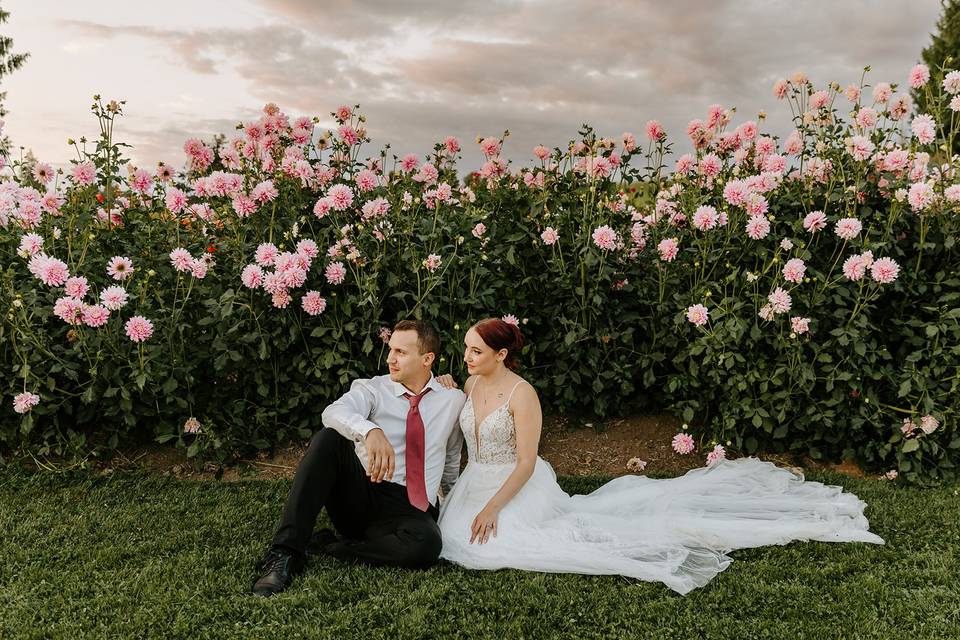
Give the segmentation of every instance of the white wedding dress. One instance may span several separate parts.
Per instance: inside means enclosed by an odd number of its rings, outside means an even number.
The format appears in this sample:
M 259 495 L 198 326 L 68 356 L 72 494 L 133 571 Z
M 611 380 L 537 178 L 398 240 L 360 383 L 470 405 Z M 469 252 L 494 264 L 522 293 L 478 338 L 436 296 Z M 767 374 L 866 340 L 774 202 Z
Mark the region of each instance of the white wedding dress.
M 468 464 L 441 507 L 439 523 L 443 540 L 441 557 L 474 570 L 510 568 L 546 572 L 592 574 L 617 574 L 647 581 L 660 581 L 682 595 L 707 583 L 733 561 L 725 554 L 736 549 L 788 543 L 795 540 L 884 543 L 880 537 L 868 531 L 864 502 L 836 486 L 826 486 L 752 457 L 721 462 L 668 480 L 629 475 L 612 480 L 589 495 L 568 495 L 558 486 L 552 466 L 538 456 L 533 476 L 499 513 L 496 537 L 491 536 L 486 544 L 469 544 L 471 523 L 512 472 L 516 461 L 515 422 L 506 402 L 476 426 L 472 399 L 468 399 L 458 419 L 468 447 Z

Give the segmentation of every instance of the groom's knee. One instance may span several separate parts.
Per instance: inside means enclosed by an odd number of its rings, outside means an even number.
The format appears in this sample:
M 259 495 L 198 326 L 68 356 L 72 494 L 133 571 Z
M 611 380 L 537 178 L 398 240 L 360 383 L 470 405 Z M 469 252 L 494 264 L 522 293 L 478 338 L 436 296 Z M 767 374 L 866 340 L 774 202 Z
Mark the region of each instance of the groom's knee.
M 442 545 L 442 538 L 440 530 L 436 523 L 427 519 L 402 524 L 397 532 L 401 550 L 397 558 L 399 566 L 410 568 L 427 568 L 437 563 L 440 556 Z
M 333 429 L 324 427 L 315 433 L 311 439 L 305 457 L 314 458 L 334 458 L 342 453 L 346 447 L 353 454 L 352 448 L 349 441 Z

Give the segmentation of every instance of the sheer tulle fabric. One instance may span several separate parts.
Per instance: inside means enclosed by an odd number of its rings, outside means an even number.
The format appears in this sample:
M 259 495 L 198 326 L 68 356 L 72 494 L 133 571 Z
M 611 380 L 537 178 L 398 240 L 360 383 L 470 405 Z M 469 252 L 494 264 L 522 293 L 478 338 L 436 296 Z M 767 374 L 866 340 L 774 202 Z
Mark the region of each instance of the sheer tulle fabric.
M 862 500 L 838 487 L 805 481 L 801 476 L 754 458 L 737 459 L 690 471 L 682 477 L 656 480 L 640 476 L 625 476 L 612 480 L 589 495 L 568 495 L 560 488 L 550 464 L 538 458 L 533 476 L 498 515 L 498 535 L 482 545 L 469 543 L 471 522 L 514 469 L 516 444 L 512 416 L 505 405 L 488 416 L 475 432 L 472 401 L 467 402 L 459 419 L 468 447 L 468 465 L 441 507 L 440 524 L 444 558 L 472 569 L 512 568 L 544 572 L 622 575 L 648 581 L 659 581 L 681 594 L 704 585 L 733 561 L 726 554 L 736 549 L 787 543 L 796 540 L 883 543 L 882 539 L 869 531 Z

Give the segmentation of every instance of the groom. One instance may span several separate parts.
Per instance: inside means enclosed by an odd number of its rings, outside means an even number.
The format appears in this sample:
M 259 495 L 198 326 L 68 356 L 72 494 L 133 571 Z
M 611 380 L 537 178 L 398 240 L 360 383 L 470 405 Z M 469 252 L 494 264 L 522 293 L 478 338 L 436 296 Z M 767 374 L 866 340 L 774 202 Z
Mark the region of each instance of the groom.
M 307 546 L 344 561 L 422 569 L 437 562 L 442 546 L 438 520 L 437 493 L 442 480 L 445 488 L 453 484 L 459 475 L 462 435 L 456 421 L 466 398 L 460 390 L 442 388 L 430 371 L 439 349 L 439 337 L 427 322 L 408 320 L 397 323 L 389 340 L 388 375 L 353 381 L 350 390 L 322 412 L 324 428 L 315 434 L 297 470 L 278 529 L 252 589 L 255 594 L 266 597 L 285 590 L 304 566 Z M 324 507 L 342 541 L 327 529 L 310 540 L 317 517 Z

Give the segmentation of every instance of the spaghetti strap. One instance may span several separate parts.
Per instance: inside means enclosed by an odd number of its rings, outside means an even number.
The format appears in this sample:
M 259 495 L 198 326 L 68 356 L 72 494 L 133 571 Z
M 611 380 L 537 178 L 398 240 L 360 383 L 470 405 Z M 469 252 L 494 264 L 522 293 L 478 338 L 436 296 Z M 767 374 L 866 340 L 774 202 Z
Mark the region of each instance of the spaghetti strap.
M 524 380 L 520 379 L 514 386 L 511 390 L 511 391 L 506 402 L 507 405 L 509 405 L 510 401 L 515 390 Z

